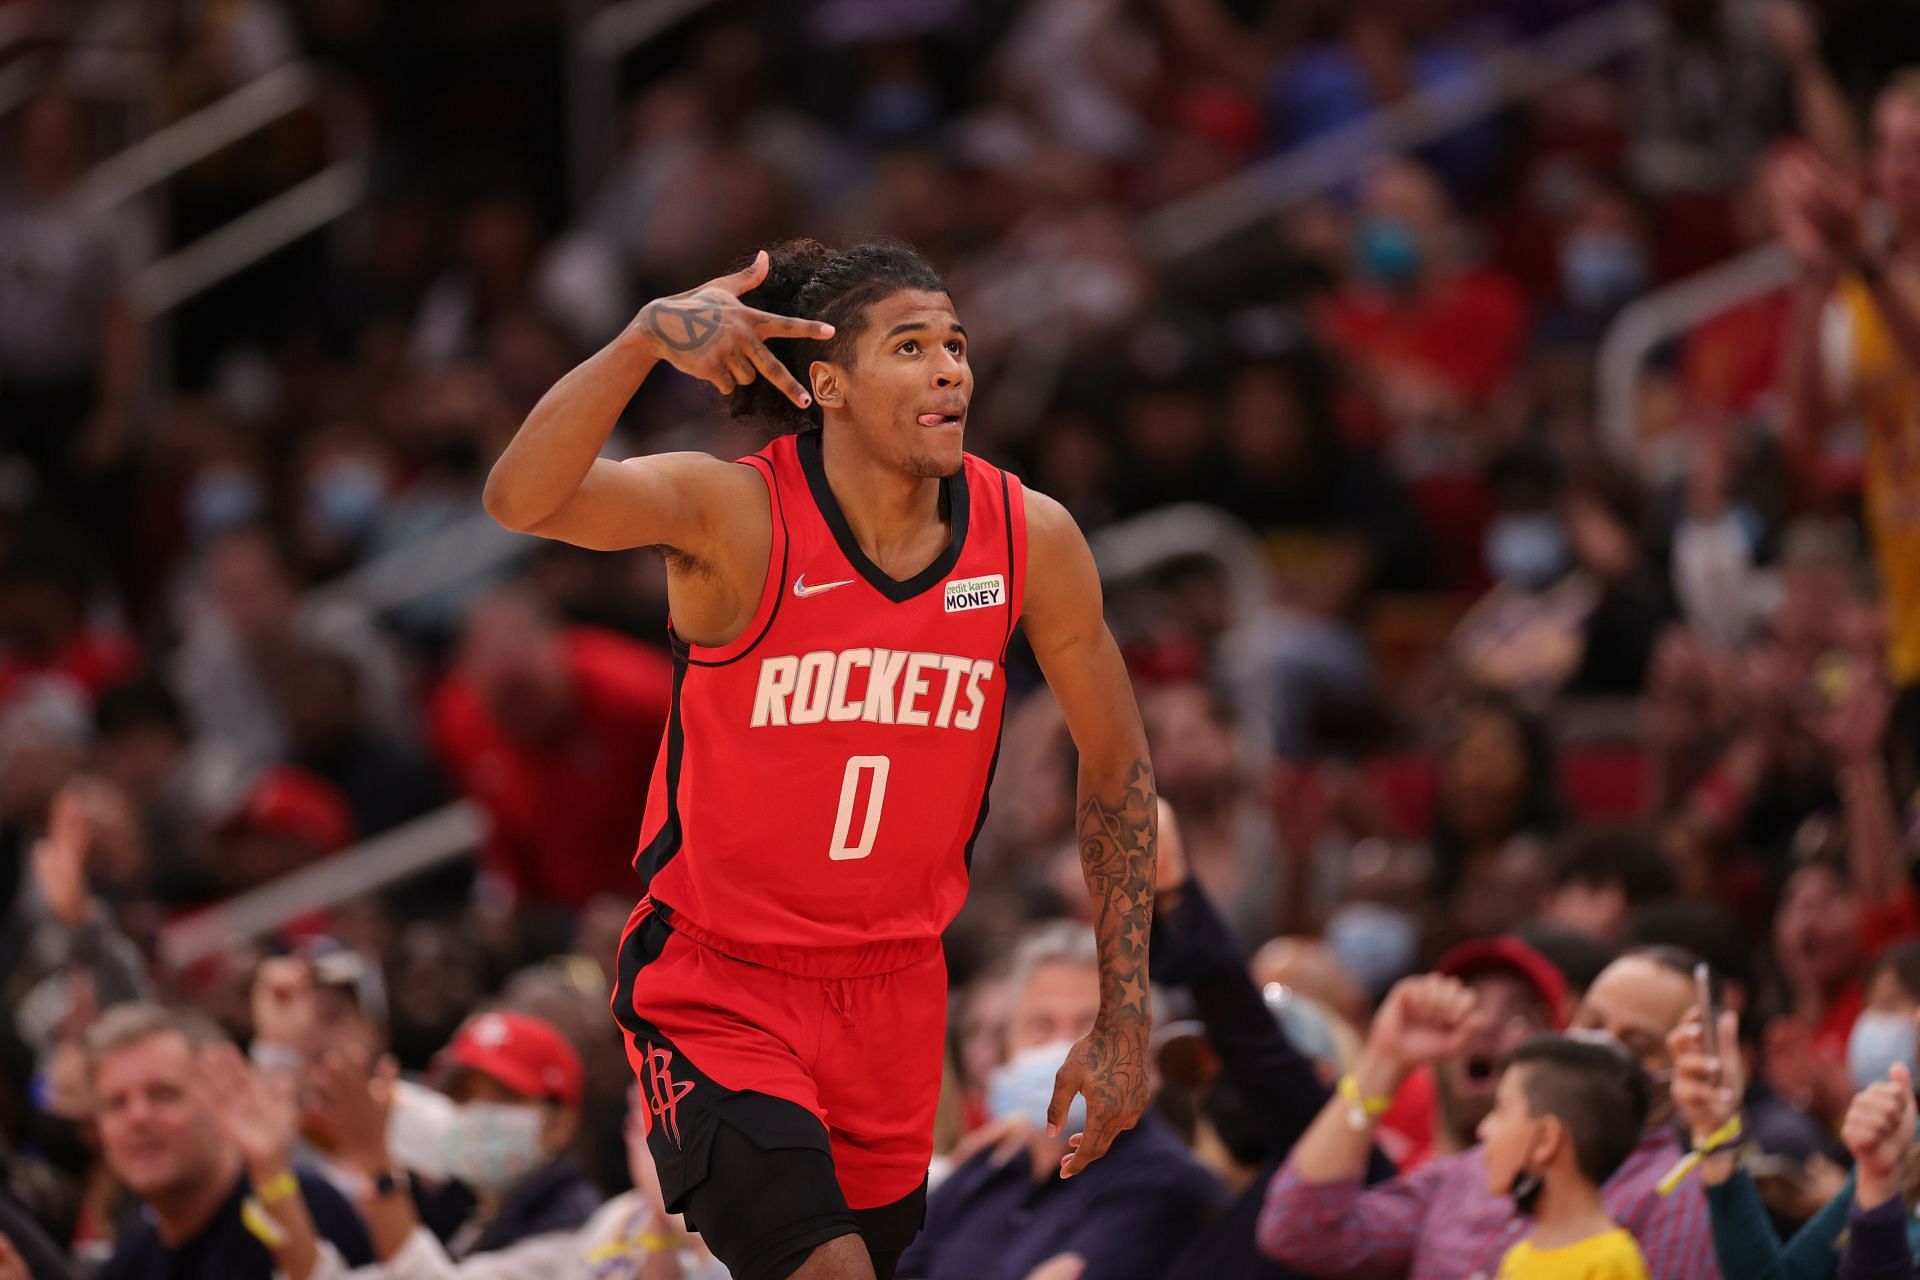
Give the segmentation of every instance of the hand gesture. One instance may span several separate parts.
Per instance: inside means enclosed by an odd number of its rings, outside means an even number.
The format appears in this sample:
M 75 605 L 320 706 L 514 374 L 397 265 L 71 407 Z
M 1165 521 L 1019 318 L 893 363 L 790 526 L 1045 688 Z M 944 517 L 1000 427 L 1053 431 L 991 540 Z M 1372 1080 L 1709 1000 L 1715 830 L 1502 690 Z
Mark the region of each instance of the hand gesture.
M 1865 664 L 1848 658 L 1821 663 L 1820 679 L 1834 684 L 1834 703 L 1809 712 L 1806 719 L 1808 729 L 1844 765 L 1872 762 L 1883 740 L 1893 704 L 1893 693 L 1879 672 L 1866 669 Z
M 55 918 L 70 929 L 84 922 L 92 897 L 88 883 L 86 869 L 91 830 L 84 784 L 77 780 L 62 787 L 53 800 L 47 833 L 34 844 L 32 859 L 36 885 L 40 895 Z
M 1074 1045 L 1058 1073 L 1047 1115 L 1047 1136 L 1058 1136 L 1075 1094 L 1083 1095 L 1087 1104 L 1086 1131 L 1069 1137 L 1069 1151 L 1061 1160 L 1061 1177 L 1072 1177 L 1105 1154 L 1116 1136 L 1135 1125 L 1149 1100 L 1148 1018 L 1130 1016 L 1126 1022 L 1098 1021 L 1093 1031 Z
M 1887 1079 L 1858 1092 L 1849 1106 L 1841 1130 L 1842 1141 L 1855 1158 L 1862 1185 L 1861 1203 L 1866 1204 L 1868 1183 L 1884 1189 L 1895 1181 L 1914 1138 L 1916 1114 L 1915 1099 L 1909 1071 L 1904 1064 L 1894 1064 Z M 1886 1197 L 1882 1194 L 1874 1202 L 1881 1202 Z
M 202 1055 L 199 1089 L 229 1140 L 235 1144 L 255 1176 L 275 1174 L 287 1167 L 298 1124 L 294 1081 L 283 1075 L 269 1076 L 254 1070 L 233 1045 L 221 1044 L 208 1048 Z
M 1738 1113 L 1744 1091 L 1743 1065 L 1738 1047 L 1738 1016 L 1730 1010 L 1720 1012 L 1717 1031 L 1720 1055 L 1710 1057 L 1706 1052 L 1702 1013 L 1696 1006 L 1668 1036 L 1668 1048 L 1674 1064 L 1671 1097 L 1675 1107 L 1685 1121 L 1696 1145 L 1703 1143 Z
M 741 296 L 758 287 L 768 275 L 769 257 L 763 249 L 749 266 L 687 292 L 646 304 L 633 323 L 663 359 L 684 373 L 710 383 L 724 395 L 762 375 L 801 409 L 810 406 L 811 395 L 766 347 L 763 339 L 773 337 L 825 340 L 834 336 L 832 325 L 771 314 L 742 303 Z
M 263 959 L 256 971 L 250 995 L 251 1014 L 255 1039 L 264 1044 L 296 1050 L 304 1056 L 314 1044 L 317 1021 L 315 986 L 310 966 L 299 958 L 282 956 Z
M 1794 144 L 1780 150 L 1769 165 L 1767 176 L 1768 194 L 1776 228 L 1783 242 L 1805 268 L 1825 273 L 1837 270 L 1843 260 L 1858 250 L 1861 235 L 1860 198 L 1856 190 L 1805 144 Z
M 1391 989 L 1369 1029 L 1367 1053 L 1403 1069 L 1429 1063 L 1462 1051 L 1478 1024 L 1477 995 L 1459 980 L 1437 973 L 1404 978 Z
M 337 1139 L 337 1150 L 342 1160 L 370 1176 L 386 1171 L 391 1165 L 387 1137 L 398 1067 L 392 1057 L 384 1057 L 373 1070 L 364 1059 L 351 1059 L 339 1051 L 328 1051 L 313 1072 L 313 1087 L 316 1106 L 326 1119 Z

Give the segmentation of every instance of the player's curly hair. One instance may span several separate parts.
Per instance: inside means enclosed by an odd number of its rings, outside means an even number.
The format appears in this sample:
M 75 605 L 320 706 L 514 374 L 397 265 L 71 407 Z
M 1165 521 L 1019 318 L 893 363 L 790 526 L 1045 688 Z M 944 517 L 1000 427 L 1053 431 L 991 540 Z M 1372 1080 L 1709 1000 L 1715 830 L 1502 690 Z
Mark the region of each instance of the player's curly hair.
M 946 292 L 945 284 L 931 264 L 914 247 L 897 240 L 877 238 L 839 251 L 812 239 L 794 239 L 770 248 L 768 273 L 761 285 L 742 297 L 747 304 L 767 312 L 829 323 L 837 330 L 833 339 L 768 338 L 765 345 L 804 387 L 811 385 L 807 370 L 814 360 L 824 359 L 848 365 L 852 362 L 855 341 L 864 329 L 865 310 L 875 302 L 900 291 Z M 822 425 L 818 403 L 801 410 L 762 377 L 734 390 L 728 398 L 730 416 L 760 420 L 777 434 L 804 431 Z

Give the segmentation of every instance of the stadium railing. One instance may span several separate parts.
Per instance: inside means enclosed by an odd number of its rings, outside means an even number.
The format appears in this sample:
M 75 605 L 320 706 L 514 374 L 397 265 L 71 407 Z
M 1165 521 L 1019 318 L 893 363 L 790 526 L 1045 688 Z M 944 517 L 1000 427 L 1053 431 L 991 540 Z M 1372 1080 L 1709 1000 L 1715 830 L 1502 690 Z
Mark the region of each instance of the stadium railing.
M 1662 27 L 1656 10 L 1638 0 L 1628 0 L 1562 24 L 1531 40 L 1485 55 L 1474 68 L 1374 111 L 1309 142 L 1255 164 L 1213 186 L 1147 213 L 1140 222 L 1141 238 L 1158 262 L 1169 265 L 1213 246 L 1267 217 L 1275 215 L 1362 175 L 1385 155 L 1409 152 L 1439 140 L 1518 101 L 1538 95 L 1635 52 L 1650 42 Z M 1072 353 L 1064 343 L 1043 341 L 1043 334 L 1027 334 L 998 382 L 990 408 L 993 420 L 1017 437 L 1030 430 L 1048 404 Z
M 142 268 L 133 282 L 134 301 L 144 319 L 155 320 L 194 295 L 222 281 L 278 249 L 340 217 L 358 205 L 368 186 L 368 150 L 364 138 L 328 167 L 191 243 Z M 81 198 L 90 208 L 106 210 L 123 205 L 226 146 L 280 118 L 315 104 L 325 91 L 321 72 L 307 63 L 290 63 L 279 67 L 95 165 L 82 181 Z
M 1383 155 L 1408 151 L 1432 143 L 1515 102 L 1535 96 L 1640 49 L 1658 33 L 1662 24 L 1652 7 L 1632 2 L 1615 5 L 1567 22 L 1531 40 L 1489 53 L 1473 68 L 1381 108 L 1284 153 L 1255 164 L 1208 189 L 1173 202 L 1147 215 L 1141 227 L 1148 246 L 1164 262 L 1200 251 L 1259 220 L 1355 178 Z
M 463 799 L 260 886 L 168 923 L 159 933 L 157 947 L 162 962 L 178 971 L 300 918 L 374 893 L 468 854 L 484 839 L 487 829 L 486 815 L 475 802 Z
M 714 0 L 624 0 L 603 6 L 599 0 L 568 0 L 567 106 L 568 178 L 572 206 L 576 213 L 585 209 L 613 151 L 620 105 L 619 64 L 627 55 L 712 4 Z
M 1623 307 L 1604 335 L 1596 356 L 1595 386 L 1602 439 L 1621 459 L 1632 459 L 1637 432 L 1636 411 L 1641 371 L 1647 359 L 1662 345 L 1707 320 L 1790 283 L 1796 267 L 1790 254 L 1777 243 L 1769 243 L 1656 290 Z

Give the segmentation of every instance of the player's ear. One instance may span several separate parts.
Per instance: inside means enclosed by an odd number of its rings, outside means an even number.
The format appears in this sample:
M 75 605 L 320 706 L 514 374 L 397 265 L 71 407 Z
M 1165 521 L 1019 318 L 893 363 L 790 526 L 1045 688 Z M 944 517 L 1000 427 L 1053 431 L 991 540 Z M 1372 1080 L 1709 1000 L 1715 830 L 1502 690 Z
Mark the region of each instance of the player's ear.
M 839 368 L 827 361 L 816 360 L 809 366 L 809 375 L 814 401 L 821 406 L 838 408 L 844 406 L 844 389 Z

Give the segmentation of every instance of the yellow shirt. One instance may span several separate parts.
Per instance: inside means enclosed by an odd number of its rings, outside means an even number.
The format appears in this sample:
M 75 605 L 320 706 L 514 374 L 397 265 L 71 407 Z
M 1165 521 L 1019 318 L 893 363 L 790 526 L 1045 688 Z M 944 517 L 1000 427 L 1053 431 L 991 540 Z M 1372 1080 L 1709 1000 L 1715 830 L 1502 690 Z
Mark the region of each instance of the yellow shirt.
M 1863 282 L 1850 276 L 1836 293 L 1827 332 L 1829 363 L 1861 415 L 1868 432 L 1864 505 L 1887 614 L 1890 673 L 1898 685 L 1920 681 L 1920 376 L 1905 368 L 1880 310 Z M 1913 282 L 1901 278 L 1897 286 L 1911 295 Z
M 1645 1263 L 1631 1235 L 1617 1226 L 1612 1230 L 1557 1249 L 1536 1249 L 1531 1240 L 1523 1240 L 1512 1247 L 1504 1257 L 1497 1280 L 1649 1280 Z

